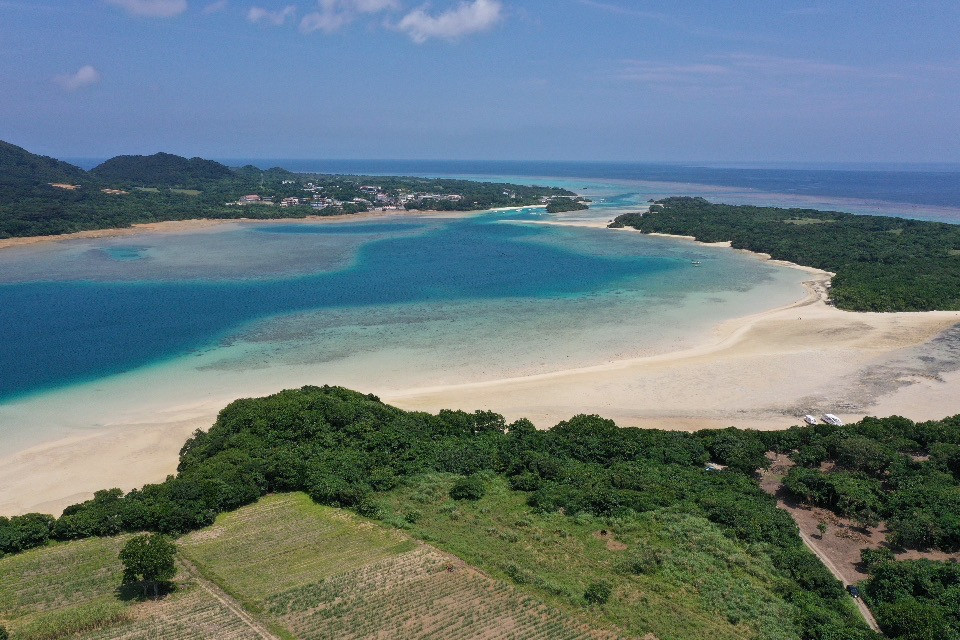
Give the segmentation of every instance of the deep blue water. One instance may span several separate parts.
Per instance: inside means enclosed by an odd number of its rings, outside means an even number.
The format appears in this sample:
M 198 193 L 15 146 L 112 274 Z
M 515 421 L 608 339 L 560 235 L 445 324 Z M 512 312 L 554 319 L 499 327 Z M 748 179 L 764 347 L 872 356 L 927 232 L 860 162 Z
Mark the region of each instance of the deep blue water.
M 426 232 L 389 237 L 362 245 L 357 261 L 347 269 L 298 277 L 218 281 L 182 280 L 147 282 L 36 282 L 0 285 L 0 326 L 5 330 L 0 345 L 0 399 L 67 383 L 107 375 L 207 347 L 246 322 L 294 311 L 412 302 L 497 298 L 515 296 L 537 297 L 587 293 L 623 279 L 679 268 L 678 261 L 660 257 L 622 257 L 580 253 L 538 240 L 558 232 L 551 228 L 501 224 L 468 219 L 428 227 Z M 267 225 L 230 233 L 272 233 L 342 234 L 408 230 L 417 224 L 360 223 L 317 226 Z M 113 258 L 126 261 L 139 255 L 138 248 L 118 251 Z

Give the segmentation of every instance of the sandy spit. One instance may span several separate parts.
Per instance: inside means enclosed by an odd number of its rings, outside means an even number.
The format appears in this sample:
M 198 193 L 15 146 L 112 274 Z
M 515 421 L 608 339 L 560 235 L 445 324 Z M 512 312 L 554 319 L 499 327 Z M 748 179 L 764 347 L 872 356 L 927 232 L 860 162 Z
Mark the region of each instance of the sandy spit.
M 403 211 L 399 210 L 379 211 L 368 211 L 355 214 L 331 216 L 309 216 L 297 218 L 258 219 L 250 218 L 214 219 L 196 219 L 132 224 L 131 227 L 90 230 L 64 234 L 8 238 L 0 240 L 0 250 L 10 248 L 83 239 L 130 236 L 147 232 L 154 233 L 192 233 L 230 224 L 334 224 L 386 218 L 434 218 L 441 219 L 464 218 L 491 212 L 538 208 L 542 208 L 546 205 L 532 205 L 524 207 L 505 207 L 475 211 Z
M 960 413 L 960 364 L 949 349 L 960 349 L 960 312 L 890 313 L 855 313 L 838 310 L 827 303 L 831 273 L 789 264 L 811 274 L 804 297 L 793 304 L 725 322 L 706 334 L 700 343 L 684 350 L 520 377 L 477 381 L 451 386 L 399 389 L 365 389 L 402 408 L 435 411 L 442 408 L 493 409 L 512 419 L 527 417 L 544 429 L 577 413 L 595 413 L 614 419 L 621 425 L 686 430 L 732 426 L 779 430 L 799 423 L 799 415 L 833 412 L 850 421 L 869 415 L 901 414 L 916 419 L 933 419 Z M 35 511 L 58 513 L 66 506 L 91 496 L 94 490 L 118 486 L 126 490 L 158 480 L 175 471 L 179 447 L 196 428 L 209 428 L 222 404 L 214 403 L 162 410 L 148 423 L 117 423 L 12 453 L 0 461 L 0 516 Z M 141 225 L 122 234 L 153 230 L 187 231 L 232 221 L 192 221 Z M 385 215 L 378 212 L 339 219 L 317 219 L 331 222 Z

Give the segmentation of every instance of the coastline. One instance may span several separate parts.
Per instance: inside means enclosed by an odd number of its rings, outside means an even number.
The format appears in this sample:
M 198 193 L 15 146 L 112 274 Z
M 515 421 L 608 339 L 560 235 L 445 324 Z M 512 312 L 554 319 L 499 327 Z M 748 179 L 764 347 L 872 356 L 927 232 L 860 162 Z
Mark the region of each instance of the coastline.
M 543 429 L 579 413 L 597 413 L 627 426 L 688 430 L 729 427 L 783 429 L 798 423 L 803 413 L 831 411 L 852 422 L 870 414 L 887 415 L 897 413 L 916 419 L 930 419 L 960 413 L 960 394 L 948 391 L 960 387 L 960 372 L 946 371 L 936 375 L 899 375 L 900 363 L 960 322 L 960 312 L 860 313 L 841 311 L 825 303 L 831 273 L 799 265 L 772 261 L 811 274 L 802 297 L 792 303 L 719 323 L 691 347 L 643 357 L 611 360 L 590 366 L 567 368 L 525 376 L 472 381 L 468 383 L 408 388 L 363 388 L 402 408 L 421 410 L 490 408 L 512 420 L 527 416 Z M 33 511 L 56 512 L 91 495 L 94 490 L 116 486 L 128 490 L 158 480 L 175 471 L 179 449 L 193 431 L 210 427 L 223 405 L 239 396 L 279 391 L 283 382 L 251 373 L 249 379 L 258 381 L 254 390 L 216 389 L 190 405 L 143 407 L 136 415 L 118 415 L 109 422 L 20 450 L 0 459 L 0 516 Z M 193 231 L 238 220 L 150 223 L 171 231 Z M 523 223 L 605 227 L 606 223 L 587 221 L 527 221 Z M 370 212 L 353 216 L 316 218 L 320 222 L 357 220 L 356 216 L 381 217 L 395 212 Z M 702 246 L 726 250 L 730 243 L 696 243 Z M 886 367 L 895 373 L 878 379 L 875 372 Z M 664 236 L 674 241 L 697 242 L 686 236 Z M 760 260 L 770 260 L 768 255 L 742 251 Z M 318 382 L 306 377 L 296 386 Z M 483 212 L 453 212 L 462 217 Z M 144 231 L 142 225 L 123 234 Z
M 422 217 L 442 219 L 465 218 L 486 213 L 534 208 L 542 208 L 546 205 L 528 205 L 523 206 L 464 211 L 405 210 L 371 211 L 333 216 L 315 216 L 264 219 L 252 218 L 201 218 L 185 220 L 136 223 L 129 227 L 88 230 L 65 234 L 17 237 L 0 239 L 0 250 L 43 244 L 76 240 L 121 237 L 143 233 L 193 233 L 230 224 L 334 224 L 393 217 L 410 218 Z

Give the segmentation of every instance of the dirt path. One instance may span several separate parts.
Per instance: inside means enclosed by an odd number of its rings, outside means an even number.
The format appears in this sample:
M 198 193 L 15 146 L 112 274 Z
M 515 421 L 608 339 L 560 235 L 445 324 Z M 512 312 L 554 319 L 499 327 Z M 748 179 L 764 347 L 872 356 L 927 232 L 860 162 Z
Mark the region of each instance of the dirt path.
M 197 583 L 203 589 L 216 599 L 228 609 L 250 629 L 264 640 L 282 640 L 279 636 L 275 635 L 244 609 L 242 605 L 212 582 L 205 578 L 197 567 L 181 556 L 179 559 L 185 569 Z
M 801 530 L 798 530 L 799 535 L 806 546 L 813 552 L 835 577 L 843 583 L 844 587 L 848 587 L 851 583 L 846 580 L 841 572 L 827 556 L 819 550 L 810 537 Z M 879 626 L 870 610 L 861 598 L 854 598 L 855 602 L 861 614 L 871 629 L 877 633 L 881 633 Z
M 816 526 L 826 512 L 818 513 L 808 509 L 803 509 L 786 500 L 782 486 L 782 478 L 795 464 L 786 455 L 767 452 L 772 465 L 768 469 L 760 470 L 760 486 L 767 493 L 777 498 L 777 506 L 790 514 L 797 525 L 800 538 L 830 572 L 837 579 L 846 587 L 857 582 L 867 576 L 854 567 L 854 557 L 859 558 L 859 548 L 863 546 L 876 547 L 869 539 L 841 539 L 836 537 L 836 531 L 831 533 L 834 545 L 828 545 L 823 549 L 824 539 L 821 534 L 820 545 L 804 529 Z M 871 612 L 861 598 L 856 598 L 855 602 L 862 616 L 873 631 L 881 633 L 879 626 Z M 840 519 L 834 517 L 833 530 L 837 530 Z

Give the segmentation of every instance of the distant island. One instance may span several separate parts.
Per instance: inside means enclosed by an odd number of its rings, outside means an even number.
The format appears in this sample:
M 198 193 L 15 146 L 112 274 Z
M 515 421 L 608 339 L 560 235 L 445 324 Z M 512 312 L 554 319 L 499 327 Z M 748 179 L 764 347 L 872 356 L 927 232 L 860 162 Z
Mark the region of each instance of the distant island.
M 150 156 L 132 155 L 114 157 L 89 171 L 55 159 L 30 153 L 22 148 L 0 140 L 0 239 L 60 234 L 99 229 L 122 228 L 139 223 L 196 219 L 225 219 L 242 218 L 271 219 L 352 214 L 367 211 L 472 211 L 503 207 L 542 205 L 577 196 L 566 189 L 453 179 L 294 173 L 281 168 L 262 169 L 249 165 L 235 169 L 210 160 L 159 153 Z
M 837 308 L 854 311 L 920 311 L 960 309 L 960 226 L 949 224 L 892 217 L 860 215 L 841 212 L 716 204 L 702 198 L 672 197 L 653 202 L 648 212 L 629 213 L 616 217 L 609 227 L 631 227 L 643 232 L 691 236 L 702 242 L 730 242 L 733 248 L 769 254 L 772 258 L 834 272 L 829 298 Z

